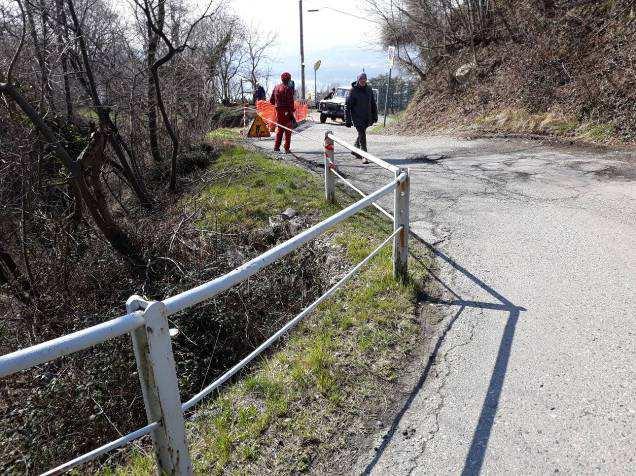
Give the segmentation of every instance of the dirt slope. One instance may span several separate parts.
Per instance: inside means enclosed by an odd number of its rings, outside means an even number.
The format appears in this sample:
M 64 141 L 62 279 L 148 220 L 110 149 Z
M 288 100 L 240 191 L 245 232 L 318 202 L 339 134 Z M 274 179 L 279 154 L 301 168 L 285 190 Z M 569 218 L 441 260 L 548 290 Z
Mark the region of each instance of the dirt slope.
M 581 139 L 593 142 L 632 142 L 636 140 L 636 3 L 632 0 L 561 2 L 564 6 L 556 10 L 552 16 L 539 16 L 531 2 L 519 2 L 514 23 L 516 33 L 497 38 L 477 47 L 477 67 L 473 66 L 473 54 L 470 48 L 465 48 L 451 54 L 448 62 L 432 67 L 401 122 L 393 128 L 397 132 L 417 133 L 454 128 L 471 128 L 493 132 L 514 132 L 547 134 Z M 456 73 L 461 66 L 471 71 L 462 78 Z

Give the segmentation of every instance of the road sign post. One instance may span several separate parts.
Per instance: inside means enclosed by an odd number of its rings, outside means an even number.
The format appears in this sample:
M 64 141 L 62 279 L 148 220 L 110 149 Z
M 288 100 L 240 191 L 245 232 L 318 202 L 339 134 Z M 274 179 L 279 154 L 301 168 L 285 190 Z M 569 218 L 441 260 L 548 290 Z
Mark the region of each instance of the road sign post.
M 384 114 L 383 127 L 386 127 L 387 114 L 388 108 L 389 97 L 389 93 L 391 81 L 392 69 L 394 64 L 395 52 L 395 46 L 389 46 L 388 51 L 388 57 L 389 69 L 387 87 L 385 97 L 385 103 Z
M 318 60 L 314 65 L 314 98 L 315 106 L 316 110 L 318 108 L 317 89 L 317 70 L 320 68 L 321 64 L 321 60 Z

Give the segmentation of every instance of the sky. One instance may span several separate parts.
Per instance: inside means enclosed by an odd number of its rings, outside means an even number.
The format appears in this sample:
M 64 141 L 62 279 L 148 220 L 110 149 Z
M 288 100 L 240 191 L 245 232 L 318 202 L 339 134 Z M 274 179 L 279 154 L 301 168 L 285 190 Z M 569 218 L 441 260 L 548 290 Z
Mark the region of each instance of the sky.
M 320 59 L 322 63 L 317 73 L 318 88 L 333 84 L 347 85 L 351 83 L 360 71 L 364 70 L 370 77 L 387 72 L 386 53 L 382 50 L 378 36 L 378 25 L 373 22 L 373 18 L 366 10 L 364 2 L 356 0 L 341 1 L 326 0 L 303 0 L 303 9 L 304 43 L 307 92 L 313 91 L 314 83 L 313 64 Z M 300 89 L 299 0 L 233 0 L 229 4 L 232 9 L 243 18 L 246 24 L 254 26 L 264 31 L 270 31 L 277 34 L 277 40 L 270 53 L 272 70 L 277 78 L 282 71 L 289 71 L 294 78 L 297 88 Z M 319 12 L 308 12 L 309 9 L 319 9 Z

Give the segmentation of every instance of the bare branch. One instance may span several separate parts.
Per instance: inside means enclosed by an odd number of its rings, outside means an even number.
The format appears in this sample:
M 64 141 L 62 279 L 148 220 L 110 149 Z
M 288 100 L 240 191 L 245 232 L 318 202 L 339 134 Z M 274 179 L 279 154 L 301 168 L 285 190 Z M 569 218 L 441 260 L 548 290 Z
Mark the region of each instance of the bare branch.
M 10 63 L 6 75 L 6 82 L 11 84 L 13 79 L 13 70 L 17 62 L 24 44 L 26 35 L 26 24 L 25 13 L 22 5 L 20 0 L 15 0 L 18 5 L 21 13 L 22 25 L 22 31 L 18 45 Z

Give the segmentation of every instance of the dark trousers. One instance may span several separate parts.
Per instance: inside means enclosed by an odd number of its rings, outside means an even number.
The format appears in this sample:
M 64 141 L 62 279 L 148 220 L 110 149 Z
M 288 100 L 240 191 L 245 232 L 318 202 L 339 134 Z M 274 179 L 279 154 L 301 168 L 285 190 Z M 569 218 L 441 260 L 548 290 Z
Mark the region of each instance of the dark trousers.
M 366 152 L 367 151 L 366 128 L 366 127 L 356 125 L 355 127 L 358 135 L 355 144 L 355 146 L 361 149 Z

